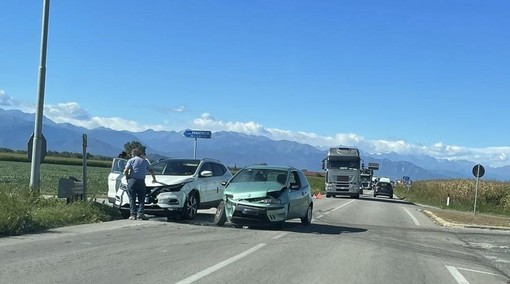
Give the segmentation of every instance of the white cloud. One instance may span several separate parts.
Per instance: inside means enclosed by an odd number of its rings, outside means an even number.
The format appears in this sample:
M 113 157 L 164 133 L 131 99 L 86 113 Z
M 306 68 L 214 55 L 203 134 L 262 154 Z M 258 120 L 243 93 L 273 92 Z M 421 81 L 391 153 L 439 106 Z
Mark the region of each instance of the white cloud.
M 399 154 L 420 155 L 427 155 L 438 159 L 457 160 L 466 160 L 478 163 L 484 163 L 487 165 L 496 167 L 510 165 L 510 147 L 502 147 L 470 148 L 461 146 L 438 143 L 431 145 L 412 144 L 401 140 L 394 141 L 382 140 L 367 140 L 362 136 L 352 133 L 339 133 L 332 136 L 320 136 L 314 133 L 300 132 L 295 132 L 273 128 L 266 128 L 262 125 L 254 122 L 228 122 L 218 121 L 208 113 L 204 113 L 198 118 L 193 121 L 193 125 L 201 129 L 205 129 L 213 131 L 232 131 L 239 132 L 251 135 L 263 135 L 275 140 L 288 140 L 320 147 L 329 147 L 343 145 L 355 145 L 361 149 L 370 153 L 384 153 L 395 152 Z
M 56 105 L 44 105 L 44 115 L 48 117 L 56 122 L 65 122 L 70 119 L 73 120 L 81 120 L 85 121 L 90 120 L 90 116 L 86 110 L 81 107 L 78 103 L 74 102 L 67 103 L 60 103 Z
M 19 102 L 13 98 L 7 95 L 4 90 L 0 90 L 0 106 L 15 107 L 20 105 L 20 102 Z

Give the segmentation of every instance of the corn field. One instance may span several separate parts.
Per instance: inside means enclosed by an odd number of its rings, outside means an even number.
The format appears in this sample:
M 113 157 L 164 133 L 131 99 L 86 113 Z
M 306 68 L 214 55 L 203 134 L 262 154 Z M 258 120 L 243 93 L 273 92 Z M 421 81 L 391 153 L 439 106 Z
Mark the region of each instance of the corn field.
M 402 185 L 397 185 L 395 189 L 397 196 L 401 198 L 405 197 L 410 201 L 439 207 L 465 211 L 474 210 L 474 204 L 476 188 L 476 180 L 460 179 L 452 180 L 440 180 L 416 181 L 409 187 Z M 484 213 L 510 215 L 510 182 L 486 181 L 480 178 L 479 183 L 477 197 L 477 212 Z M 449 206 L 447 206 L 447 200 L 449 196 Z

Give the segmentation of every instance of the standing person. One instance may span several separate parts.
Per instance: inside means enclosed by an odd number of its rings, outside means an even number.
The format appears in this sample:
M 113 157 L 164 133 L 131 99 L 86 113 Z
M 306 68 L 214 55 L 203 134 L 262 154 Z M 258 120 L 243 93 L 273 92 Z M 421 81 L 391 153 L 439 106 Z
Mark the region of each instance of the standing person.
M 133 149 L 131 154 L 132 158 L 129 159 L 124 170 L 128 183 L 128 192 L 130 203 L 130 215 L 129 220 L 134 220 L 138 219 L 145 220 L 149 219 L 144 214 L 144 204 L 146 192 L 146 188 L 145 179 L 147 172 L 151 173 L 153 179 L 153 183 L 157 182 L 154 172 L 151 167 L 149 161 L 143 157 L 143 153 L 139 148 Z M 137 198 L 139 204 L 137 208 L 136 204 Z

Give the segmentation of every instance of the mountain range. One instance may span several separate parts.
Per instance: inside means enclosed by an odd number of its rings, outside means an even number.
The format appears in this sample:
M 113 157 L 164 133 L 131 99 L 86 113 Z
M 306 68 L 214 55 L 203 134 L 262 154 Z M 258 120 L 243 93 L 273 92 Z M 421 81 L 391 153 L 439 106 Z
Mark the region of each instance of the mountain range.
M 328 150 L 292 141 L 282 140 L 276 141 L 264 136 L 248 135 L 236 132 L 221 131 L 212 133 L 211 139 L 196 139 L 184 137 L 183 132 L 169 131 L 158 131 L 148 130 L 141 132 L 118 131 L 106 128 L 87 129 L 66 123 L 56 123 L 44 116 L 42 132 L 45 137 L 48 151 L 82 153 L 82 135 L 87 133 L 87 152 L 93 155 L 97 155 L 114 157 L 123 150 L 124 144 L 133 141 L 138 141 L 147 147 L 148 154 L 169 157 L 204 157 L 215 158 L 222 161 L 229 166 L 241 167 L 256 163 L 291 165 L 304 170 L 315 172 L 322 172 L 322 162 Z M 366 165 L 370 163 L 379 163 L 379 170 L 374 173 L 378 176 L 386 176 L 397 180 L 408 175 L 412 180 L 465 178 L 473 178 L 472 169 L 475 163 L 468 161 L 454 161 L 440 160 L 429 156 L 419 155 L 402 155 L 394 152 L 382 154 L 371 154 L 360 149 L 363 161 Z M 0 108 L 0 147 L 15 150 L 27 150 L 29 139 L 34 130 L 35 115 L 16 110 L 6 110 Z M 510 166 L 497 168 L 485 167 L 485 179 L 505 181 L 510 180 Z

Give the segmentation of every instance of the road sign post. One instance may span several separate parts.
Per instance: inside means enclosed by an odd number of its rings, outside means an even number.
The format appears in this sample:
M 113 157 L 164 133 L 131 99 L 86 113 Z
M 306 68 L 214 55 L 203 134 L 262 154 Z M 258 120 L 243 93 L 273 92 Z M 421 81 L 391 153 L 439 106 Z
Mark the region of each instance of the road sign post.
M 472 170 L 473 175 L 476 177 L 475 195 L 474 202 L 474 214 L 476 215 L 477 200 L 477 196 L 479 184 L 479 179 L 484 176 L 485 171 L 484 167 L 482 165 L 478 164 L 474 166 Z
M 194 143 L 193 158 L 196 158 L 197 140 L 199 138 L 201 138 L 210 139 L 212 134 L 211 131 L 192 130 L 188 129 L 183 132 L 183 136 L 187 137 L 188 138 L 194 138 Z

